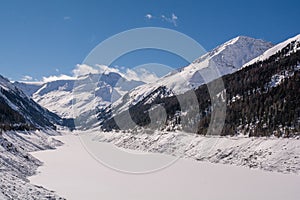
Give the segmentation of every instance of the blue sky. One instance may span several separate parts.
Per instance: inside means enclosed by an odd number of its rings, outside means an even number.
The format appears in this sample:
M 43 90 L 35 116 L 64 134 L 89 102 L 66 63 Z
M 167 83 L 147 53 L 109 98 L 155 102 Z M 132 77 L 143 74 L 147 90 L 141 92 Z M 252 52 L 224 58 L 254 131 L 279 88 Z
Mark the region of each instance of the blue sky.
M 24 1 L 8 0 L 1 0 L 0 5 L 0 73 L 12 80 L 21 80 L 24 75 L 30 76 L 34 79 L 41 80 L 43 76 L 57 75 L 62 74 L 72 75 L 72 71 L 77 64 L 81 63 L 91 50 L 102 41 L 115 34 L 129 29 L 148 26 L 155 26 L 173 29 L 181 32 L 191 37 L 200 43 L 205 49 L 209 50 L 230 39 L 239 35 L 245 35 L 266 40 L 275 43 L 300 33 L 299 24 L 300 14 L 299 10 L 300 1 L 296 0 L 275 1 L 265 0 L 240 1 L 236 0 L 219 1 L 163 0 L 121 0 L 117 1 L 111 0 L 103 1 L 79 0 L 75 1 L 59 0 L 51 0 L 38 1 L 28 0 Z M 179 68 L 187 63 L 183 60 L 166 53 L 152 51 L 131 55 L 126 59 L 122 59 L 116 64 L 128 67 L 150 62 L 156 62 Z

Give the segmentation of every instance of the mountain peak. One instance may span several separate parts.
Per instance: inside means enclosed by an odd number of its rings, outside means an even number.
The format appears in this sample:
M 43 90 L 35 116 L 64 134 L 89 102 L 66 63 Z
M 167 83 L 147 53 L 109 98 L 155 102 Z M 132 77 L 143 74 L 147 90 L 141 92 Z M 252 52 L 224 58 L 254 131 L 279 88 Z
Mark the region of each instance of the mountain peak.
M 4 89 L 8 91 L 9 90 L 16 91 L 16 89 L 14 85 L 6 78 L 0 75 L 0 86 L 3 90 Z
M 245 63 L 261 54 L 268 49 L 273 46 L 273 45 L 265 41 L 244 36 L 240 36 L 228 41 L 202 56 L 191 64 L 181 69 L 177 72 L 164 77 L 153 83 L 143 85 L 130 91 L 127 95 L 125 99 L 121 98 L 116 102 L 112 104 L 112 108 L 118 108 L 118 111 L 122 111 L 135 104 L 142 101 L 150 95 L 159 96 L 170 96 L 183 93 L 189 90 L 197 88 L 210 80 L 205 80 L 201 75 L 201 71 L 210 66 L 213 65 L 218 69 L 220 77 L 221 76 L 232 73 L 238 70 Z M 158 89 L 161 87 L 165 88 L 162 95 Z M 154 100 L 151 97 L 149 101 Z
M 261 39 L 257 39 L 246 36 L 238 36 L 220 45 L 211 51 L 194 61 L 194 63 L 200 63 L 209 60 L 215 63 L 215 65 L 223 67 L 228 67 L 232 68 L 237 69 L 247 62 L 260 55 L 274 45 Z
M 242 35 L 236 37 L 233 39 L 246 40 L 261 40 L 259 39 L 253 38 L 248 36 Z
M 231 45 L 233 45 L 237 43 L 248 43 L 259 42 L 272 44 L 269 42 L 267 42 L 261 39 L 258 39 L 247 36 L 241 35 L 239 36 L 238 36 L 228 41 L 221 45 L 220 45 L 216 48 L 214 49 L 217 49 L 219 47 Z
M 235 44 L 236 42 L 243 41 L 251 41 L 256 40 L 256 39 L 246 36 L 238 36 L 230 40 L 219 46 L 219 47 L 221 46 L 225 46 Z

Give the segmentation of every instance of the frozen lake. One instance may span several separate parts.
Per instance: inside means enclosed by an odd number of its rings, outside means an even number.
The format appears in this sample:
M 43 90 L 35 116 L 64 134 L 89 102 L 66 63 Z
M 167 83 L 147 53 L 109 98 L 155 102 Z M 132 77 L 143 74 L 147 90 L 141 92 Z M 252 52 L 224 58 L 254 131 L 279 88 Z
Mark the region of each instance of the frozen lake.
M 287 199 L 290 200 L 300 200 L 300 194 L 299 188 L 300 184 L 300 176 L 267 172 L 240 167 L 202 162 L 198 162 L 186 159 L 180 159 L 168 167 L 162 170 L 147 174 L 129 174 L 119 172 L 101 164 L 88 153 L 82 144 L 78 136 L 72 135 L 55 137 L 66 144 L 55 150 L 50 150 L 31 153 L 45 164 L 38 169 L 38 174 L 29 178 L 31 183 L 43 186 L 70 200 L 80 200 L 84 199 L 95 200 L 103 199 L 108 200 L 163 200 L 167 199 L 178 200 L 197 200 L 201 199 L 210 200 L 254 200 L 252 199 L 277 200 Z M 154 167 L 159 163 L 169 163 L 173 161 L 174 157 L 158 154 L 150 154 L 148 160 L 142 160 L 138 155 L 136 158 L 131 156 L 127 158 L 126 154 L 119 154 L 112 145 L 102 143 L 98 143 L 100 149 L 105 153 L 106 159 L 113 157 L 128 161 L 128 166 L 123 166 L 131 169 L 136 165 L 138 170 L 143 162 L 150 169 Z M 112 159 L 113 163 L 117 159 Z

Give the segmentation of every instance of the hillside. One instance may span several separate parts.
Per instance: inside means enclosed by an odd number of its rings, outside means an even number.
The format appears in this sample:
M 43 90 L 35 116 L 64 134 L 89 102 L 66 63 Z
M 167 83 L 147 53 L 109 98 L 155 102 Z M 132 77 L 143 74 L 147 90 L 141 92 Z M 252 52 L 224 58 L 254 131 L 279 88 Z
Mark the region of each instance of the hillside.
M 219 90 L 220 95 L 211 98 L 217 98 L 221 101 L 226 101 L 226 114 L 225 125 L 221 133 L 223 135 L 234 135 L 242 133 L 251 136 L 263 136 L 267 135 L 286 136 L 291 136 L 299 133 L 299 120 L 300 116 L 299 109 L 300 102 L 298 97 L 300 85 L 299 84 L 299 65 L 300 61 L 299 40 L 299 35 L 293 39 L 288 41 L 284 47 L 281 43 L 273 49 L 276 53 L 263 60 L 243 68 L 232 74 L 225 75 L 222 79 L 225 87 L 225 91 Z M 215 108 L 211 105 L 211 99 L 206 85 L 202 85 L 194 91 L 190 91 L 180 95 L 167 97 L 155 95 L 156 92 L 163 94 L 165 90 L 165 86 L 161 86 L 155 91 L 146 96 L 143 100 L 129 108 L 130 114 L 134 122 L 140 126 L 147 127 L 150 123 L 150 118 L 148 114 L 150 109 L 157 105 L 163 106 L 167 114 L 167 119 L 159 129 L 171 130 L 180 129 L 206 135 L 209 124 L 211 111 Z M 99 119 L 103 130 L 107 130 L 118 129 L 118 125 L 116 124 L 110 108 L 105 111 L 100 112 Z M 188 102 L 190 92 L 196 93 L 198 105 L 191 105 L 185 110 L 181 110 L 178 99 L 184 99 Z M 189 113 L 189 116 L 184 116 L 188 122 L 182 127 L 181 119 L 183 113 Z M 124 112 L 116 113 L 118 118 L 122 120 L 122 115 L 126 116 Z M 200 113 L 195 113 L 193 106 L 199 106 Z M 215 86 L 219 81 L 211 81 L 209 86 Z M 147 99 L 151 99 L 150 103 Z
M 57 115 L 53 113 L 42 107 L 26 95 L 12 83 L 7 79 L 1 76 L 0 77 L 0 123 L 3 130 L 27 130 L 44 128 L 47 129 L 55 129 L 57 125 L 64 125 L 69 120 L 62 119 Z
M 98 74 L 86 74 L 70 80 L 57 80 L 43 83 L 21 82 L 15 82 L 14 84 L 35 101 L 42 106 L 62 117 L 69 118 L 75 118 L 85 113 L 89 112 L 93 113 L 98 107 L 105 107 L 133 88 L 144 84 L 143 82 L 134 80 L 129 80 L 117 73 L 113 72 Z
M 268 42 L 261 40 L 243 36 L 239 36 L 228 41 L 202 56 L 189 65 L 164 77 L 153 83 L 143 85 L 132 90 L 117 101 L 112 103 L 111 107 L 116 114 L 126 110 L 130 107 L 143 101 L 150 96 L 160 96 L 169 97 L 181 94 L 190 90 L 193 90 L 206 83 L 214 79 L 224 75 L 233 73 L 242 67 L 246 63 L 258 56 L 273 46 L 273 45 Z M 208 68 L 213 68 L 219 71 L 212 77 L 209 76 L 205 77 L 201 77 L 201 74 L 205 74 Z M 149 98 L 148 101 L 152 101 Z

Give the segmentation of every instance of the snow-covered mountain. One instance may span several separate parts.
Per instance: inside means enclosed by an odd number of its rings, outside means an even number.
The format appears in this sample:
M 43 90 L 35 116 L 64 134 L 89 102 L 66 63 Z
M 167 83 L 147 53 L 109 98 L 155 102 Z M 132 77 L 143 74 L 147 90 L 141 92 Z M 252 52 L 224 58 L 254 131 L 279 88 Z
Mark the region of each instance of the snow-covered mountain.
M 292 48 L 288 48 L 284 53 L 286 56 L 291 54 L 289 53 L 291 53 L 295 52 L 300 49 L 300 34 L 297 35 L 282 42 L 269 49 L 262 54 L 255 58 L 243 65 L 243 68 L 250 65 L 260 61 L 263 61 L 267 59 L 276 54 L 276 53 L 289 45 Z
M 251 64 L 247 64 L 240 70 L 222 77 L 227 97 L 221 100 L 226 102 L 226 116 L 221 135 L 229 135 L 233 137 L 201 136 L 208 133 L 208 125 L 212 118 L 211 111 L 214 106 L 206 102 L 210 97 L 205 86 L 201 86 L 194 91 L 198 98 L 200 113 L 199 119 L 196 115 L 191 115 L 192 120 L 196 119 L 198 131 L 196 135 L 168 128 L 180 127 L 182 113 L 175 97 L 154 97 L 154 102 L 148 104 L 145 98 L 132 106 L 129 112 L 135 123 L 146 128 L 137 128 L 137 126 L 130 130 L 118 131 L 119 124 L 115 123 L 113 118 L 103 119 L 102 129 L 108 131 L 104 133 L 91 131 L 95 136 L 92 141 L 107 142 L 112 143 L 121 148 L 174 155 L 191 158 L 200 161 L 229 164 L 267 170 L 273 172 L 295 173 L 299 174 L 299 167 L 300 161 L 299 157 L 300 119 L 300 41 L 298 35 L 279 44 L 254 59 Z M 150 114 L 151 109 L 158 104 L 164 107 L 167 115 L 165 127 L 161 126 L 158 130 L 150 130 L 147 126 L 149 122 L 145 116 Z M 187 96 L 181 94 L 182 99 Z M 186 125 L 191 126 L 192 122 Z
M 18 88 L 22 90 L 26 95 L 30 97 L 31 96 L 42 87 L 43 83 L 44 82 L 25 82 L 27 83 L 20 82 L 16 82 L 18 81 L 14 82 L 14 85 Z
M 217 47 L 210 52 L 207 53 L 196 60 L 188 66 L 181 69 L 177 72 L 168 75 L 160 79 L 154 83 L 146 84 L 138 87 L 134 89 L 114 103 L 112 104 L 112 108 L 119 108 L 114 112 L 121 112 L 136 104 L 146 98 L 149 98 L 149 95 L 154 96 L 146 103 L 150 103 L 151 100 L 158 96 L 171 96 L 181 94 L 189 90 L 198 88 L 200 86 L 212 80 L 212 78 L 206 77 L 202 77 L 201 74 L 205 74 L 207 68 L 212 66 L 218 70 L 219 74 L 214 78 L 233 73 L 242 67 L 246 63 L 260 55 L 273 46 L 271 43 L 258 39 L 243 36 L 239 36 Z M 162 87 L 166 88 L 164 90 L 158 89 Z
M 55 124 L 63 125 L 63 121 L 60 117 L 55 114 L 50 112 L 39 105 L 26 95 L 12 83 L 7 79 L 1 76 L 0 77 L 0 113 L 1 125 L 6 126 L 5 129 L 15 129 L 48 128 L 55 128 Z
M 97 74 L 89 74 L 80 76 L 77 78 L 65 80 L 59 80 L 43 83 L 37 83 L 15 82 L 15 85 L 21 89 L 35 100 L 39 104 L 62 117 L 71 118 L 75 118 L 82 114 L 96 109 L 97 108 L 105 107 L 133 88 L 143 84 L 143 82 L 134 80 L 129 80 L 117 73 L 113 72 L 107 72 L 109 73 Z
M 226 107 L 225 124 L 220 134 L 225 135 L 243 133 L 251 136 L 264 135 L 290 136 L 299 133 L 299 96 L 299 75 L 300 51 L 299 36 L 296 36 L 268 50 L 257 57 L 252 59 L 253 64 L 248 65 L 239 70 L 247 61 L 243 55 L 238 61 L 238 56 L 232 56 L 238 51 L 235 46 L 246 46 L 244 45 L 235 45 L 240 38 L 243 41 L 252 39 L 243 37 L 239 37 L 232 40 L 219 47 L 195 61 L 195 65 L 190 65 L 174 75 L 166 76 L 156 83 L 141 86 L 133 90 L 105 110 L 99 112 L 100 125 L 103 130 L 107 130 L 118 129 L 120 124 L 125 129 L 135 129 L 137 124 L 146 127 L 151 124 L 151 113 L 158 105 L 163 106 L 165 110 L 166 120 L 160 127 L 166 130 L 183 129 L 192 132 L 196 131 L 200 134 L 206 134 L 211 115 L 211 111 L 214 109 L 210 102 L 212 98 L 219 99 L 226 103 Z M 207 63 L 212 59 L 219 69 L 223 69 L 223 74 L 230 73 L 222 77 L 225 89 L 219 91 L 220 96 L 210 97 L 209 93 L 205 85 L 201 85 L 196 89 L 190 90 L 182 94 L 177 93 L 185 90 L 177 90 L 177 86 L 181 89 L 192 81 L 182 81 L 178 78 L 178 74 L 186 75 L 187 69 L 195 70 L 204 68 L 203 63 Z M 189 91 L 193 92 L 197 97 L 198 103 L 193 103 L 189 102 L 189 95 Z M 177 99 L 187 100 L 187 106 L 183 111 Z M 129 113 L 135 124 L 128 126 L 127 113 Z M 228 62 L 240 64 L 239 68 L 233 68 Z M 212 84 L 218 84 L 217 80 L 209 83 Z M 202 79 L 199 78 L 197 84 L 201 84 Z M 186 123 L 180 123 L 184 117 Z M 179 87 L 178 83 L 181 83 L 183 87 Z M 195 111 L 198 106 L 200 112 Z M 223 94 L 226 90 L 226 99 Z M 224 52 L 228 57 L 223 56 Z M 161 115 L 159 110 L 156 112 Z M 252 58 L 247 56 L 248 59 Z
M 167 115 L 166 122 L 159 131 L 154 130 L 136 129 L 129 131 L 114 131 L 98 134 L 98 128 L 88 130 L 95 134 L 92 141 L 110 142 L 120 147 L 176 155 L 203 161 L 231 164 L 273 171 L 299 173 L 300 99 L 300 34 L 267 50 L 272 45 L 266 42 L 246 37 L 238 37 L 231 40 L 202 56 L 190 65 L 153 83 L 148 84 L 138 81 L 129 80 L 114 72 L 103 74 L 89 74 L 70 80 L 60 80 L 43 83 L 12 83 L 0 75 L 0 123 L 17 128 L 28 124 L 32 127 L 52 127 L 56 123 L 62 123 L 61 118 L 38 105 L 32 99 L 63 116 L 76 117 L 103 106 L 98 117 L 103 117 L 101 122 L 105 130 L 119 129 L 109 113 L 113 107 L 120 113 L 130 107 L 130 114 L 140 126 L 146 125 L 149 120 L 145 118 L 156 105 L 163 105 Z M 53 148 L 61 143 L 55 140 L 51 140 L 47 137 L 58 132 L 31 131 L 21 132 L 14 130 L 0 134 L 0 164 L 0 181 L 1 185 L 0 194 L 0 199 L 34 199 L 38 198 L 61 199 L 51 191 L 29 184 L 26 177 L 35 173 L 41 162 L 31 156 L 26 152 Z M 221 135 L 234 135 L 238 137 L 213 137 L 197 136 L 181 131 L 171 131 L 180 129 L 185 130 L 181 125 L 182 116 L 193 110 L 194 106 L 199 106 L 200 112 L 188 116 L 188 126 L 196 125 L 198 134 L 205 135 L 213 106 L 209 102 L 210 97 L 204 85 L 204 80 L 196 73 L 210 65 L 214 65 L 218 68 L 223 79 L 227 98 L 222 99 L 227 106 L 225 123 Z M 183 112 L 177 102 L 175 94 L 183 97 L 191 90 L 195 93 L 199 101 L 199 105 L 190 105 L 188 112 Z M 266 136 L 270 137 L 250 138 L 246 136 Z M 268 136 L 289 137 L 291 138 L 276 138 Z M 129 121 L 126 117 L 125 124 Z
M 41 105 L 46 108 L 62 117 L 75 118 L 82 114 L 97 109 L 102 109 L 113 103 L 113 106 L 118 106 L 125 109 L 135 104 L 163 85 L 166 89 L 163 95 L 170 96 L 176 94 L 180 94 L 197 87 L 205 83 L 204 79 L 200 76 L 198 72 L 213 64 L 220 71 L 220 76 L 231 73 L 239 69 L 242 65 L 261 54 L 273 45 L 264 41 L 243 36 L 239 36 L 221 45 L 210 52 L 202 56 L 190 65 L 181 69 L 176 73 L 170 74 L 153 83 L 144 84 L 143 82 L 130 79 L 123 75 L 109 71 L 103 74 L 90 74 L 81 76 L 73 80 L 59 80 L 43 83 L 23 83 L 17 82 L 14 84 Z
M 48 137 L 51 136 L 60 134 L 55 130 L 57 125 L 62 126 L 67 120 L 61 118 L 57 115 L 45 109 L 31 99 L 11 82 L 7 79 L 0 75 L 0 186 L 0 199 L 63 199 L 53 192 L 42 187 L 31 184 L 27 178 L 35 174 L 38 167 L 42 165 L 42 163 L 27 152 L 53 149 L 59 145 L 63 143 Z

